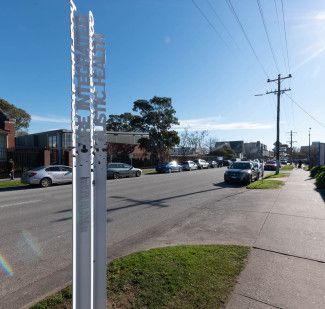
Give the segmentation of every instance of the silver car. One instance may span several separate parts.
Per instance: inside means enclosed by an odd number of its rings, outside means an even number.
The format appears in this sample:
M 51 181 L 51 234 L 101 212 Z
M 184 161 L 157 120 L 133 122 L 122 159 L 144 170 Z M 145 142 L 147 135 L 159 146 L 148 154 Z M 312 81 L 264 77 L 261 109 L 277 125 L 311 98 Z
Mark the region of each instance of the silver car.
M 42 187 L 48 187 L 54 184 L 72 183 L 72 168 L 68 166 L 58 165 L 50 165 L 48 166 L 44 166 L 33 169 L 23 173 L 21 180 L 22 183 L 34 185 L 38 185 Z
M 142 170 L 134 167 L 128 164 L 122 163 L 109 163 L 107 166 L 107 178 L 111 178 L 115 179 L 125 177 L 132 177 L 130 176 L 140 177 L 142 173 Z
M 180 164 L 181 165 L 183 170 L 191 171 L 192 170 L 198 169 L 198 168 L 197 164 L 190 160 L 189 161 L 185 161 Z

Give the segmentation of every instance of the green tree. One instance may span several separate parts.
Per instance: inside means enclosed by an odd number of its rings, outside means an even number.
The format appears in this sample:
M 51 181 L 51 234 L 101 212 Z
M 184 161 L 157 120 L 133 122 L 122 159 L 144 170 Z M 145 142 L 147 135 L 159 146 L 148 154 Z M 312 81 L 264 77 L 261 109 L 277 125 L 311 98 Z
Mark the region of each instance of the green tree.
M 31 117 L 29 113 L 28 113 L 24 110 L 19 108 L 3 99 L 0 99 L 0 109 L 5 113 L 11 118 L 15 119 L 16 121 L 15 127 L 17 131 L 20 131 L 28 128 L 31 120 Z
M 109 131 L 121 131 L 125 132 L 134 131 L 142 131 L 142 126 L 143 122 L 140 116 L 134 115 L 130 113 L 122 113 L 124 114 L 117 115 L 111 114 L 113 115 L 109 115 L 107 122 L 106 129 Z
M 227 145 L 225 145 L 221 147 L 217 149 L 216 149 L 210 153 L 210 155 L 221 156 L 225 158 L 226 159 L 235 159 L 236 157 L 236 155 L 234 151 Z
M 169 150 L 176 145 L 178 145 L 180 141 L 177 131 L 172 130 L 172 126 L 180 124 L 175 116 L 176 112 L 172 105 L 172 101 L 171 98 L 156 96 L 149 100 L 138 100 L 133 103 L 133 111 L 137 114 L 126 113 L 119 115 L 110 115 L 107 122 L 107 130 L 120 131 L 141 131 L 149 133 L 149 139 L 143 138 L 139 139 L 140 148 L 144 149 L 148 152 L 150 152 L 153 159 L 160 162 L 166 160 L 169 154 Z

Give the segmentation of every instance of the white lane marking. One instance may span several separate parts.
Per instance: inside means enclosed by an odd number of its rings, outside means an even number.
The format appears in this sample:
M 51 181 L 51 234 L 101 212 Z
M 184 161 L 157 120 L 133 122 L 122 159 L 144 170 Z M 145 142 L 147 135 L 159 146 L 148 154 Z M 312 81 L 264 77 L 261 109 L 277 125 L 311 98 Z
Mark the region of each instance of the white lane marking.
M 25 201 L 14 203 L 2 205 L 0 205 L 0 208 L 4 208 L 8 207 L 17 206 L 25 204 L 28 204 L 40 202 L 43 200 L 32 200 L 30 201 Z

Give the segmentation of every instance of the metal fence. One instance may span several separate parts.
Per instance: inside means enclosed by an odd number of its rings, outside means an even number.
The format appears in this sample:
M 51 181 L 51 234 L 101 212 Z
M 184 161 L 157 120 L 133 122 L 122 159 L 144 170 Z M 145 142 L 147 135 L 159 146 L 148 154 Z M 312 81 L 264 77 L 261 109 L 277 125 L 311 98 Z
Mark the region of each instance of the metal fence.
M 44 154 L 43 156 L 44 151 L 39 149 L 27 149 L 29 150 L 24 149 L 8 150 L 6 149 L 1 152 L 5 159 L 0 160 L 0 178 L 9 178 L 9 161 L 11 158 L 14 162 L 15 168 L 15 175 L 19 177 L 24 170 L 27 170 L 44 164 Z

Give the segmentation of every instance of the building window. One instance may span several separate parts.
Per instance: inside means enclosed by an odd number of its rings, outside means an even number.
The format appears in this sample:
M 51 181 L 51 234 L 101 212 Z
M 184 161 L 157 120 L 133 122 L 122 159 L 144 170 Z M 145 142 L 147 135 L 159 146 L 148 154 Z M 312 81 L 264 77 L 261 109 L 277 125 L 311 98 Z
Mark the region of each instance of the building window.
M 57 148 L 57 137 L 56 135 L 54 136 L 49 136 L 48 139 L 48 147 L 51 148 Z

